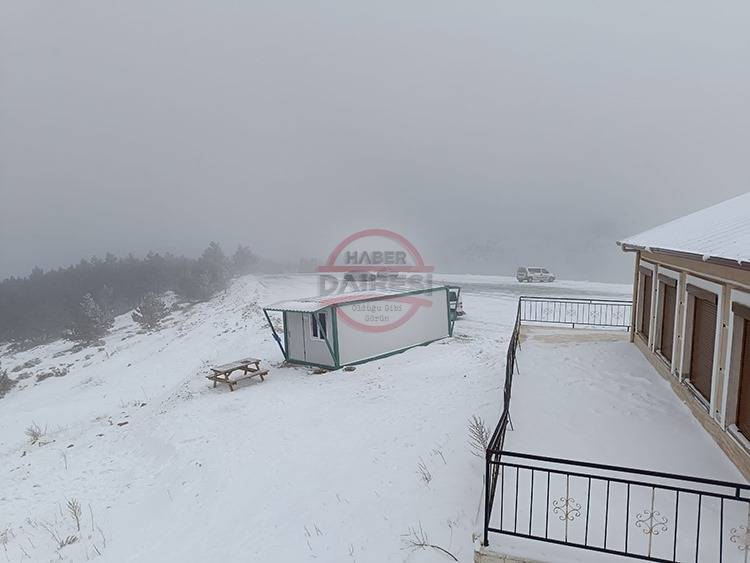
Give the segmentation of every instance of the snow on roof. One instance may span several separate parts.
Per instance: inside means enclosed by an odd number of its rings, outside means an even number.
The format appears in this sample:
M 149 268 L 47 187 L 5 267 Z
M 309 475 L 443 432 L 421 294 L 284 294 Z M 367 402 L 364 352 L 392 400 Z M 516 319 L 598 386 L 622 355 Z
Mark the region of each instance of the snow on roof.
M 687 253 L 699 256 L 704 260 L 715 258 L 734 261 L 741 265 L 750 263 L 750 192 L 674 220 L 641 233 L 624 239 L 616 243 L 625 249 L 629 247 L 646 250 L 664 250 Z
M 315 312 L 337 304 L 362 301 L 414 293 L 418 291 L 425 291 L 437 289 L 444 289 L 448 286 L 440 285 L 426 285 L 422 288 L 406 288 L 402 289 L 383 287 L 371 290 L 354 291 L 281 301 L 264 307 L 265 310 L 274 311 L 307 312 Z

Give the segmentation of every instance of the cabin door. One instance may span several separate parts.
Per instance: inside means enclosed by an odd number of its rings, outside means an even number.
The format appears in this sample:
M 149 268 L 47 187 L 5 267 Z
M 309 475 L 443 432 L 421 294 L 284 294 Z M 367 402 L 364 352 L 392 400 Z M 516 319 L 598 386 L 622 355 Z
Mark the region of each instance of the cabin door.
M 304 324 L 303 313 L 295 312 L 288 312 L 286 320 L 288 326 L 285 328 L 288 340 L 288 352 L 290 360 L 305 361 L 306 356 L 305 351 Z

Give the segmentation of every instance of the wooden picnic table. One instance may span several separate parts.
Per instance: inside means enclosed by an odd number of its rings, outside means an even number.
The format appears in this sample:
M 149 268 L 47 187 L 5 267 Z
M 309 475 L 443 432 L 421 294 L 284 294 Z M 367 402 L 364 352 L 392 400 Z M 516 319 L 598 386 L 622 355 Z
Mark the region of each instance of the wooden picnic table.
M 264 377 L 268 372 L 268 370 L 260 368 L 260 360 L 255 358 L 247 358 L 210 368 L 213 373 L 205 377 L 213 382 L 213 387 L 216 387 L 217 381 L 228 385 L 232 392 L 236 384 L 239 380 L 256 376 L 260 377 L 261 381 L 264 381 Z M 242 375 L 234 379 L 230 379 L 230 375 L 236 371 L 242 371 Z

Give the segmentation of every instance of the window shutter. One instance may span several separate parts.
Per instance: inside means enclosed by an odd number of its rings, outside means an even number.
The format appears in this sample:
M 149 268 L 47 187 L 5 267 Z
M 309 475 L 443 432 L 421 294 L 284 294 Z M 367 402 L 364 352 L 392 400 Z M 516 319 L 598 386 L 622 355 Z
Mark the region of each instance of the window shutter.
M 718 300 L 718 296 L 714 293 L 707 290 L 691 284 L 687 284 L 686 291 L 687 289 L 688 294 L 692 295 L 702 300 L 708 301 L 717 306 Z
M 745 318 L 743 325 L 743 334 L 740 367 L 740 385 L 738 401 L 737 418 L 737 426 L 742 433 L 746 438 L 750 438 L 750 319 Z
M 750 307 L 744 305 L 733 301 L 732 306 L 732 312 L 736 315 L 746 320 L 750 320 Z
M 673 345 L 675 318 L 676 296 L 676 286 L 664 285 L 663 296 L 663 304 L 662 315 L 660 347 L 662 355 L 671 362 L 673 357 Z
M 641 332 L 647 339 L 649 335 L 650 325 L 651 305 L 652 283 L 652 276 L 650 270 L 648 275 L 644 275 L 643 284 L 642 306 L 641 311 Z
M 717 309 L 716 303 L 699 297 L 695 298 L 692 345 L 690 371 L 690 381 L 706 400 L 710 400 L 714 353 L 714 346 L 716 331 Z

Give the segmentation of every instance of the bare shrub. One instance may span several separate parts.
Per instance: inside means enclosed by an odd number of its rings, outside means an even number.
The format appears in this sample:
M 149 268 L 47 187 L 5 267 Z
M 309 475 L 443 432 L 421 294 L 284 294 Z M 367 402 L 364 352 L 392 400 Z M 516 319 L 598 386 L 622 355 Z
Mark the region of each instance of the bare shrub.
M 59 530 L 51 524 L 40 522 L 39 525 L 51 538 L 55 543 L 58 550 L 70 545 L 77 543 L 79 541 L 79 537 L 75 535 L 69 535 L 65 536 L 60 534 Z
M 6 554 L 7 559 L 7 546 L 10 540 L 14 538 L 14 534 L 11 528 L 5 528 L 0 531 L 0 544 L 3 548 Z
M 411 551 L 422 550 L 430 548 L 442 553 L 446 555 L 455 561 L 458 561 L 457 557 L 444 548 L 438 545 L 430 543 L 427 533 L 423 529 L 420 522 L 418 528 L 410 527 L 408 533 L 402 535 L 404 545 L 403 549 Z
M 473 455 L 481 458 L 485 457 L 491 435 L 489 430 L 482 419 L 474 415 L 469 423 L 469 441 Z
M 46 434 L 47 429 L 46 427 L 42 429 L 37 423 L 33 423 L 28 427 L 26 428 L 25 433 L 31 445 L 42 445 L 42 439 Z

